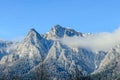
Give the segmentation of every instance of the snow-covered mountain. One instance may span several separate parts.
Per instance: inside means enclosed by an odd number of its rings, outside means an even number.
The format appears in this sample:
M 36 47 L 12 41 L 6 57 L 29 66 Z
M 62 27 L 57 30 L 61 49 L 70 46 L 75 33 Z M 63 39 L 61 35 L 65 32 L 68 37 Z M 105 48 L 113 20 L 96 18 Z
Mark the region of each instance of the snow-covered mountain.
M 61 41 L 61 39 L 71 37 L 77 37 L 81 38 L 86 37 L 91 35 L 94 36 L 93 34 L 89 34 L 78 32 L 73 29 L 68 28 L 64 28 L 59 25 L 55 25 L 50 31 L 50 32 L 44 34 L 40 34 L 34 29 L 30 29 L 30 30 L 24 40 L 20 42 L 15 43 L 17 42 L 2 41 L 1 39 L 0 44 L 0 79 L 11 80 L 15 79 L 16 80 L 29 80 L 27 79 L 38 80 L 76 80 L 78 76 L 83 76 L 94 75 L 110 69 L 114 66 L 116 67 L 112 70 L 114 72 L 110 74 L 112 75 L 116 74 L 119 75 L 120 67 L 119 68 L 120 62 L 120 57 L 119 59 L 120 53 L 120 48 L 119 44 L 107 51 L 93 51 L 87 48 L 83 47 L 71 47 Z

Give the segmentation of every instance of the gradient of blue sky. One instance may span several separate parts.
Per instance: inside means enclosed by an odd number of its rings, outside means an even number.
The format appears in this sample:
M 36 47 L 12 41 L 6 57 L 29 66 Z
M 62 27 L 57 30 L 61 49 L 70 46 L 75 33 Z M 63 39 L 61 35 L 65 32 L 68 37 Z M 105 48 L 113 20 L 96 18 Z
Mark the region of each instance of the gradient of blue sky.
M 64 27 L 69 27 L 73 28 L 78 31 L 85 32 L 101 32 L 106 31 L 110 32 L 120 26 L 120 0 L 0 0 L 0 38 L 10 40 L 17 37 L 24 36 L 26 35 L 30 28 L 34 28 L 40 33 L 44 33 L 49 31 L 51 27 L 57 24 L 59 24 Z

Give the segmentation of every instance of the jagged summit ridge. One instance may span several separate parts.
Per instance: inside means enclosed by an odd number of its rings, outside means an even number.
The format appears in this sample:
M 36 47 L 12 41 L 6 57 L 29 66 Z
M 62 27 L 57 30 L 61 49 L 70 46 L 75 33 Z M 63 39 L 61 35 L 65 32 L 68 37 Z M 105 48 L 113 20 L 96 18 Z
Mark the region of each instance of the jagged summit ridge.
M 53 36 L 58 37 L 63 37 L 64 35 L 65 28 L 64 28 L 59 25 L 57 25 L 53 27 L 50 32 Z
M 44 37 L 48 39 L 55 38 L 62 38 L 69 37 L 78 36 L 82 36 L 82 33 L 78 32 L 73 29 L 67 28 L 65 28 L 59 25 L 54 25 L 56 26 L 52 27 L 49 33 L 50 34 L 44 34 Z
M 51 30 L 56 29 L 54 30 L 62 29 L 64 28 L 60 25 L 58 24 L 54 26 L 51 28 Z

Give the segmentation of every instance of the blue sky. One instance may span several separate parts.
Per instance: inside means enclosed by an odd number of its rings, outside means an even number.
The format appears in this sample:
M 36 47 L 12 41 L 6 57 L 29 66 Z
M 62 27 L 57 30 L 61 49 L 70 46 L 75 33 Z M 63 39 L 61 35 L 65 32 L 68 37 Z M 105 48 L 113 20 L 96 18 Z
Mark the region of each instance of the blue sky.
M 69 27 L 73 28 L 78 31 L 83 32 L 106 32 L 104 31 L 110 32 L 120 26 L 120 0 L 0 0 L 0 39 L 2 39 L 11 40 L 15 38 L 19 38 L 26 35 L 30 28 L 34 28 L 40 33 L 44 33 L 49 31 L 51 27 L 57 24 L 59 24 L 64 27 Z

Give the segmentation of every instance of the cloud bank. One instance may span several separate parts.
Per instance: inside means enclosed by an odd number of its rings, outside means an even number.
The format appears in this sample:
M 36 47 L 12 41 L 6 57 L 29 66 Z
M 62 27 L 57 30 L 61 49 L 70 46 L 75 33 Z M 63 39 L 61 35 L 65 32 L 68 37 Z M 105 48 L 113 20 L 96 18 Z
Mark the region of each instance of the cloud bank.
M 61 38 L 63 39 L 59 40 L 70 47 L 74 47 L 72 48 L 76 47 L 80 47 L 89 49 L 93 51 L 110 50 L 109 49 L 114 47 L 119 44 L 120 44 L 120 28 L 119 28 L 114 31 L 110 33 L 111 32 L 103 32 L 96 34 L 91 35 L 82 37 L 73 37 Z

